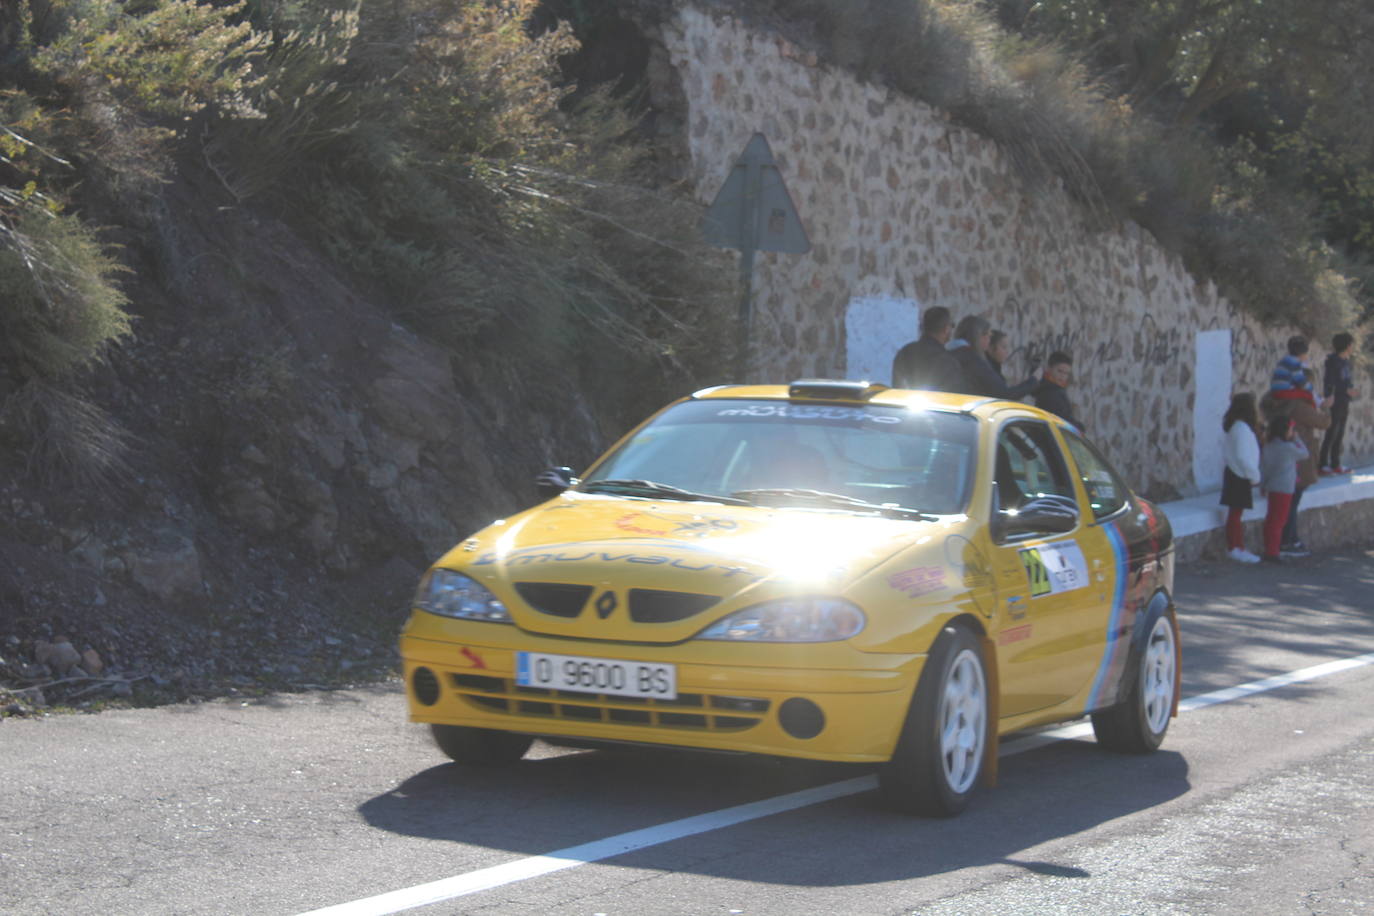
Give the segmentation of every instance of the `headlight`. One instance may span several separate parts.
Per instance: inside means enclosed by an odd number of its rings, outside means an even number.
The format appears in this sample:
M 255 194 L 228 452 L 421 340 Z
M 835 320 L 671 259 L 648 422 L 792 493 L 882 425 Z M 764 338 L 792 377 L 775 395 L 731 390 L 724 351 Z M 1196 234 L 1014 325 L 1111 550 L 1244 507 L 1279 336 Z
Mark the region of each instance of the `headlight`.
M 468 576 L 447 569 L 432 569 L 422 578 L 414 600 L 415 607 L 437 615 L 455 618 L 507 623 L 512 622 L 507 608 L 492 592 Z
M 859 607 L 841 599 L 821 597 L 798 597 L 767 602 L 737 611 L 709 626 L 698 635 L 698 639 L 777 642 L 821 642 L 845 640 L 861 632 L 867 620 Z

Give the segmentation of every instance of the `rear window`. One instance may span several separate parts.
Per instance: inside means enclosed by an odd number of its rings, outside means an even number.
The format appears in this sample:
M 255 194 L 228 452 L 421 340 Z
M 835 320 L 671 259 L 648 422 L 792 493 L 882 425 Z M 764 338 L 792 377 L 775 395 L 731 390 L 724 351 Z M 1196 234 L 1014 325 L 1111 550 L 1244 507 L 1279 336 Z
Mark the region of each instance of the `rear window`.
M 591 470 L 583 483 L 608 479 L 644 479 L 702 493 L 726 496 L 743 490 L 801 488 L 836 493 L 874 503 L 895 505 L 937 514 L 962 513 L 971 490 L 979 423 L 974 417 L 950 412 L 874 405 L 831 405 L 762 400 L 706 399 L 682 403 L 659 416 Z

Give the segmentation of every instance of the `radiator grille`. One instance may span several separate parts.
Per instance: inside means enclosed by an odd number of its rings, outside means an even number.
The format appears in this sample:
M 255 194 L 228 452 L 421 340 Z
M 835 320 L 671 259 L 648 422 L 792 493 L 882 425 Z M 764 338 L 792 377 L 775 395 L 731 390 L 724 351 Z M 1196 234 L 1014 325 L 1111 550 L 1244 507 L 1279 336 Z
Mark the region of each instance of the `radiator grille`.
M 668 623 L 687 619 L 717 604 L 721 599 L 715 595 L 652 589 L 633 588 L 628 591 L 629 617 L 636 623 Z M 583 612 L 594 590 L 593 585 L 526 581 L 513 584 L 517 594 L 533 609 L 548 615 L 564 618 L 576 618 Z
M 517 592 L 524 601 L 536 610 L 549 615 L 567 618 L 577 617 L 581 612 L 593 590 L 593 586 L 575 584 L 532 582 L 517 582 L 514 586 Z
M 719 596 L 682 592 L 633 588 L 628 591 L 630 618 L 637 623 L 663 623 L 679 621 L 698 614 L 719 602 Z
M 663 729 L 722 732 L 742 731 L 757 725 L 769 711 L 770 701 L 758 698 L 685 693 L 672 700 L 664 700 L 569 692 L 517 686 L 509 679 L 476 675 L 450 675 L 450 686 L 465 701 L 484 710 L 501 712 L 513 717 L 598 722 Z

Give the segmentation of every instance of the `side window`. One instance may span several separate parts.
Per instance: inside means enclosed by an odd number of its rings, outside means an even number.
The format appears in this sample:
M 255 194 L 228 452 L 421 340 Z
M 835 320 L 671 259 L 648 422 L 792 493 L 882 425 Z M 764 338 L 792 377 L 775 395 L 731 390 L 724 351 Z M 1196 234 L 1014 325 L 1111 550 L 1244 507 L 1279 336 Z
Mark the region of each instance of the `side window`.
M 1128 491 L 1115 471 L 1088 442 L 1067 430 L 1061 430 L 1083 482 L 1094 517 L 1100 519 L 1110 516 L 1121 509 L 1126 503 Z
M 1031 500 L 1049 496 L 1059 496 L 1077 503 L 1069 472 L 1059 448 L 1046 424 L 1037 421 L 1009 422 L 999 433 L 996 449 L 995 479 L 998 485 L 999 510 L 1017 509 Z

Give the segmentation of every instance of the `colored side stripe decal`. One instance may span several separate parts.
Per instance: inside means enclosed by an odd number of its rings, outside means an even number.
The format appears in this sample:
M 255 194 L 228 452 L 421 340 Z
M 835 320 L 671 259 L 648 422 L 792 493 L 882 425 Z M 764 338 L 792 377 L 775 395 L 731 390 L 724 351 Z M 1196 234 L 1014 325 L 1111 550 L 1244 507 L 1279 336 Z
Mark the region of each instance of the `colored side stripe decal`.
M 1112 549 L 1115 572 L 1115 580 L 1112 599 L 1112 608 L 1107 625 L 1105 649 L 1084 712 L 1088 712 L 1099 707 L 1102 690 L 1118 650 L 1128 648 L 1128 640 L 1120 638 L 1119 633 L 1124 610 L 1125 596 L 1129 575 L 1128 555 L 1124 541 L 1116 525 L 1110 524 L 1102 527 Z

